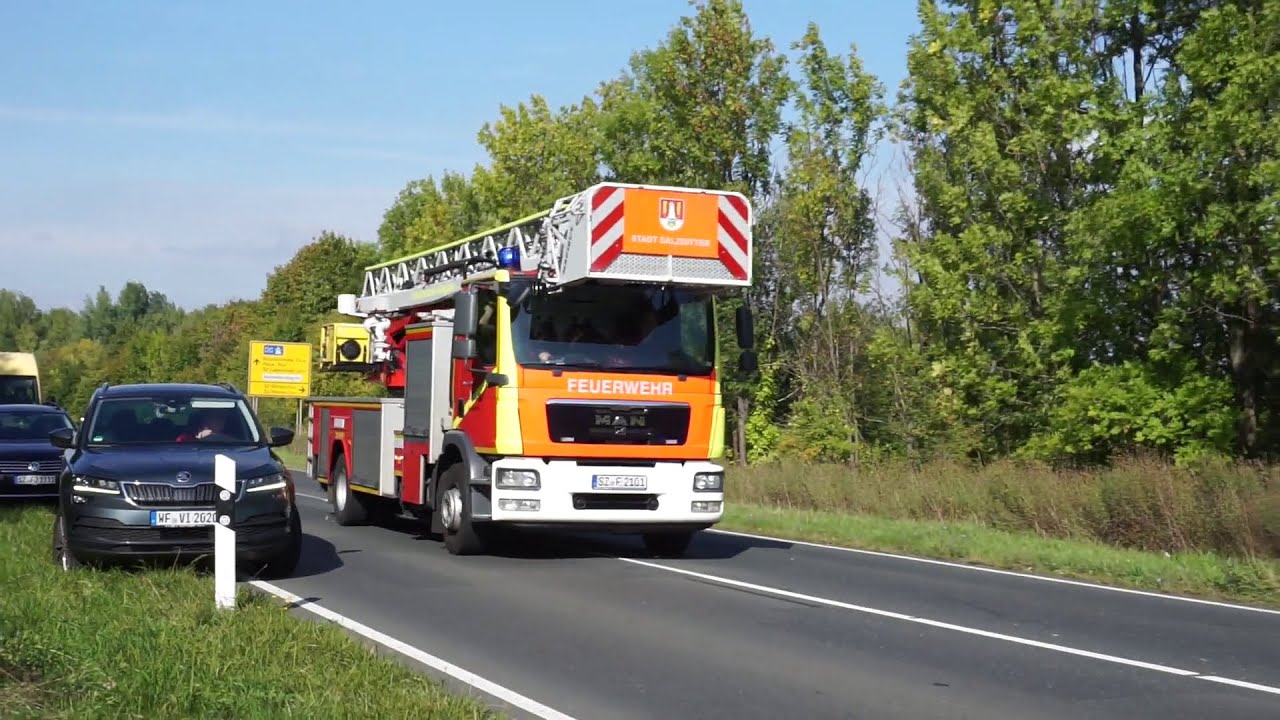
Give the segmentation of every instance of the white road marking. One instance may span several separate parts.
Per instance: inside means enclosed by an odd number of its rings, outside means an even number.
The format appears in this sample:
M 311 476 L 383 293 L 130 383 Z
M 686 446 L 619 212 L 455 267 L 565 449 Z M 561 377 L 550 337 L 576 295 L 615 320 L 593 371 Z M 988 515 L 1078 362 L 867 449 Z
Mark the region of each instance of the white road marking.
M 842 609 L 919 624 L 1022 645 L 1180 676 L 1205 680 L 1280 695 L 1280 688 L 1203 674 L 1193 671 L 1045 642 L 879 609 L 732 579 L 630 558 L 616 558 L 621 561 L 658 570 L 697 578 L 711 582 Z
M 712 528 L 705 532 L 804 546 L 848 553 L 893 559 L 965 570 L 995 574 L 1035 581 L 1055 583 L 1096 590 L 1115 592 L 1171 601 L 1184 602 L 1228 609 L 1246 611 L 1280 616 L 1280 610 L 1179 595 L 1134 589 L 1078 580 L 992 568 L 988 567 L 909 555 L 855 548 L 775 536 Z M 327 498 L 299 493 L 304 496 L 328 502 Z
M 366 638 L 463 682 L 543 720 L 575 720 L 572 717 L 415 647 L 331 610 L 265 581 L 252 580 L 247 583 L 352 631 Z
M 1269 614 L 1280 615 L 1280 610 L 1149 591 L 1140 590 L 1056 577 L 1012 571 L 929 558 L 856 548 L 720 529 L 710 529 L 705 532 L 818 548 L 835 551 L 894 559 L 980 572 L 1016 577 L 1031 580 L 1063 584 L 1091 589 L 1117 592 L 1167 600 L 1193 603 L 1224 608 Z

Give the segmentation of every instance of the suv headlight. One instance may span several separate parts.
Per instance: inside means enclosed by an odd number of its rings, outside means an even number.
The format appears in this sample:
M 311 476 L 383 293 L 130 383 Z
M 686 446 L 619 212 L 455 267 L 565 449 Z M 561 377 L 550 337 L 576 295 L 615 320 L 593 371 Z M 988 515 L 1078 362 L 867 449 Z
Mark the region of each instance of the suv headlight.
M 120 495 L 120 487 L 117 481 L 91 477 L 81 476 L 75 476 L 74 483 L 72 488 L 73 492 L 89 494 L 90 493 L 97 494 L 116 495 Z
M 537 471 L 528 469 L 514 469 L 506 468 L 498 470 L 496 478 L 496 487 L 500 489 L 517 489 L 540 490 L 540 477 Z
M 700 472 L 695 474 L 693 482 L 693 488 L 695 492 L 721 492 L 723 489 L 723 472 Z
M 244 492 L 260 492 L 283 489 L 286 484 L 283 474 L 276 473 L 272 474 L 244 480 L 242 485 Z

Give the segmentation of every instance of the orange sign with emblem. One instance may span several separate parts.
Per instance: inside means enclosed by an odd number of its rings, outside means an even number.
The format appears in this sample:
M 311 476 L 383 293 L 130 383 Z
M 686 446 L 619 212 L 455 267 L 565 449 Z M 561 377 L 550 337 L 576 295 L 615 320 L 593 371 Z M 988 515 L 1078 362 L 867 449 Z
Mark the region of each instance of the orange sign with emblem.
M 645 254 L 700 258 L 718 258 L 718 195 L 661 190 L 628 188 L 625 192 L 623 230 L 623 252 Z

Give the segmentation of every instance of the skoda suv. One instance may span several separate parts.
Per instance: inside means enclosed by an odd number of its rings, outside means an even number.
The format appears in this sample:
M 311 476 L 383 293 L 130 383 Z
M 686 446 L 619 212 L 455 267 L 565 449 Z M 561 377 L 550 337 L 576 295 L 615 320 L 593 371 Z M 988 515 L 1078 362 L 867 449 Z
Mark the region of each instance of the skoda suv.
M 68 570 L 82 563 L 196 557 L 212 558 L 215 503 L 220 489 L 214 483 L 215 457 L 221 454 L 234 459 L 236 478 L 233 521 L 238 568 L 280 577 L 293 573 L 301 551 L 301 526 L 296 506 L 293 478 L 272 448 L 292 443 L 294 431 L 274 427 L 266 434 L 242 394 L 230 385 L 159 383 L 98 387 L 91 398 L 79 430 L 57 429 L 48 435 L 55 446 L 69 450 L 59 482 L 59 505 L 53 532 L 54 560 Z

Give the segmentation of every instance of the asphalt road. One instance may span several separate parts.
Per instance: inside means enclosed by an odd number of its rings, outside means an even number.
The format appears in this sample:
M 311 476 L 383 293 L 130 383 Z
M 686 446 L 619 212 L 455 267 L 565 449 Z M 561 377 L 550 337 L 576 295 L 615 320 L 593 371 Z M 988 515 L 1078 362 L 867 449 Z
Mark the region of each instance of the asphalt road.
M 418 524 L 344 528 L 333 523 L 316 484 L 301 480 L 306 553 L 296 577 L 273 584 L 580 720 L 647 718 L 976 718 L 1094 718 L 1280 718 L 1280 614 L 1194 603 L 865 554 L 706 532 L 684 560 L 652 560 L 630 537 L 582 538 L 532 536 L 505 556 L 453 557 Z

